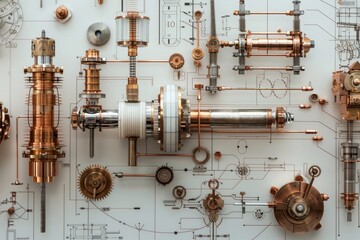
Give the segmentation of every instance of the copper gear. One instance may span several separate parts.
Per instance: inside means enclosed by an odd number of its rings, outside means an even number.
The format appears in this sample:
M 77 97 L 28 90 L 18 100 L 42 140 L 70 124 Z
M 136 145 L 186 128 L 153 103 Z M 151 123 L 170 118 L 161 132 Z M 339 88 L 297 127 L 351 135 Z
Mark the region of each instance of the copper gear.
M 108 170 L 104 167 L 99 165 L 93 165 L 88 167 L 83 170 L 78 178 L 78 184 L 79 190 L 86 199 L 95 201 L 100 200 L 108 196 L 112 189 L 113 182 L 112 181 L 112 177 Z

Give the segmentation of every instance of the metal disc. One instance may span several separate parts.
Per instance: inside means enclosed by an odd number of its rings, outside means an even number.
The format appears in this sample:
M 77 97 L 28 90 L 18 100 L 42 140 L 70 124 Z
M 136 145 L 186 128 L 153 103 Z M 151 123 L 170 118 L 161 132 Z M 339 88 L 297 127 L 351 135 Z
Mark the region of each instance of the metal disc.
M 98 22 L 89 26 L 88 30 L 87 31 L 87 38 L 89 42 L 93 45 L 98 46 L 102 46 L 106 44 L 109 41 L 110 37 L 110 30 L 108 26 L 104 23 L 100 22 Z

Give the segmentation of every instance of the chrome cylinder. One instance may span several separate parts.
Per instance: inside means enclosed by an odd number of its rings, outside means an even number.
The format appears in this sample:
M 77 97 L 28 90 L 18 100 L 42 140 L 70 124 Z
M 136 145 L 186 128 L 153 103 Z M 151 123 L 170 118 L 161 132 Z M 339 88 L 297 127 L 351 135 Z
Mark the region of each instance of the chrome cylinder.
M 92 129 L 99 127 L 102 128 L 117 128 L 118 126 L 118 110 L 103 110 L 96 112 L 86 112 L 81 109 L 78 112 L 77 124 L 80 128 L 85 129 L 87 128 Z
M 278 122 L 278 117 L 276 112 L 274 112 L 270 109 L 230 109 L 226 110 L 216 109 L 212 109 L 208 110 L 200 110 L 200 118 L 197 110 L 191 110 L 191 125 L 196 127 L 200 123 L 200 127 L 219 128 L 270 128 Z M 284 123 L 293 121 L 293 115 L 286 113 L 283 119 Z

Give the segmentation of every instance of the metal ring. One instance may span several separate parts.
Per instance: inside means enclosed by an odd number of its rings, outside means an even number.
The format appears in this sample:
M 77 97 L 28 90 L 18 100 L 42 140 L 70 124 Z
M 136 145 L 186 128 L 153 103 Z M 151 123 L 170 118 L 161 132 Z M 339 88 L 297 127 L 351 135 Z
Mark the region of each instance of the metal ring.
M 210 154 L 207 148 L 203 147 L 204 146 L 200 146 L 195 148 L 194 148 L 192 152 L 192 160 L 197 164 L 202 165 L 206 164 L 209 160 L 210 158 Z M 204 151 L 206 155 L 206 157 L 202 160 L 197 159 L 196 157 L 196 153 L 201 151 Z
M 310 167 L 309 170 L 309 174 L 310 176 L 315 178 L 316 177 L 320 176 L 321 172 L 321 168 L 319 166 L 315 165 L 314 165 Z

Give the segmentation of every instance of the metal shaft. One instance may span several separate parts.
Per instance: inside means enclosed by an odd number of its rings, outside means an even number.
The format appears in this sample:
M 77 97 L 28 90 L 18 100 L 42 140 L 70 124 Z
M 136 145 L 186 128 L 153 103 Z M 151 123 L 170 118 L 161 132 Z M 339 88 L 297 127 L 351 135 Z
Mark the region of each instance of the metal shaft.
M 128 147 L 128 166 L 137 166 L 137 138 L 128 138 L 129 142 Z
M 46 185 L 43 181 L 43 183 L 41 183 L 41 195 L 40 218 L 40 229 L 42 233 L 46 232 Z
M 342 160 L 344 164 L 344 192 L 342 197 L 344 201 L 345 208 L 349 210 L 354 209 L 355 203 L 358 198 L 358 194 L 356 191 L 356 162 L 358 158 L 358 152 L 359 144 L 353 142 L 353 121 L 349 120 L 347 123 L 347 142 L 341 144 L 342 150 Z
M 90 143 L 88 144 L 90 144 L 89 149 L 89 154 L 90 158 L 93 158 L 94 156 L 94 137 L 95 139 L 94 132 L 94 128 L 90 128 L 90 140 L 89 138 Z

